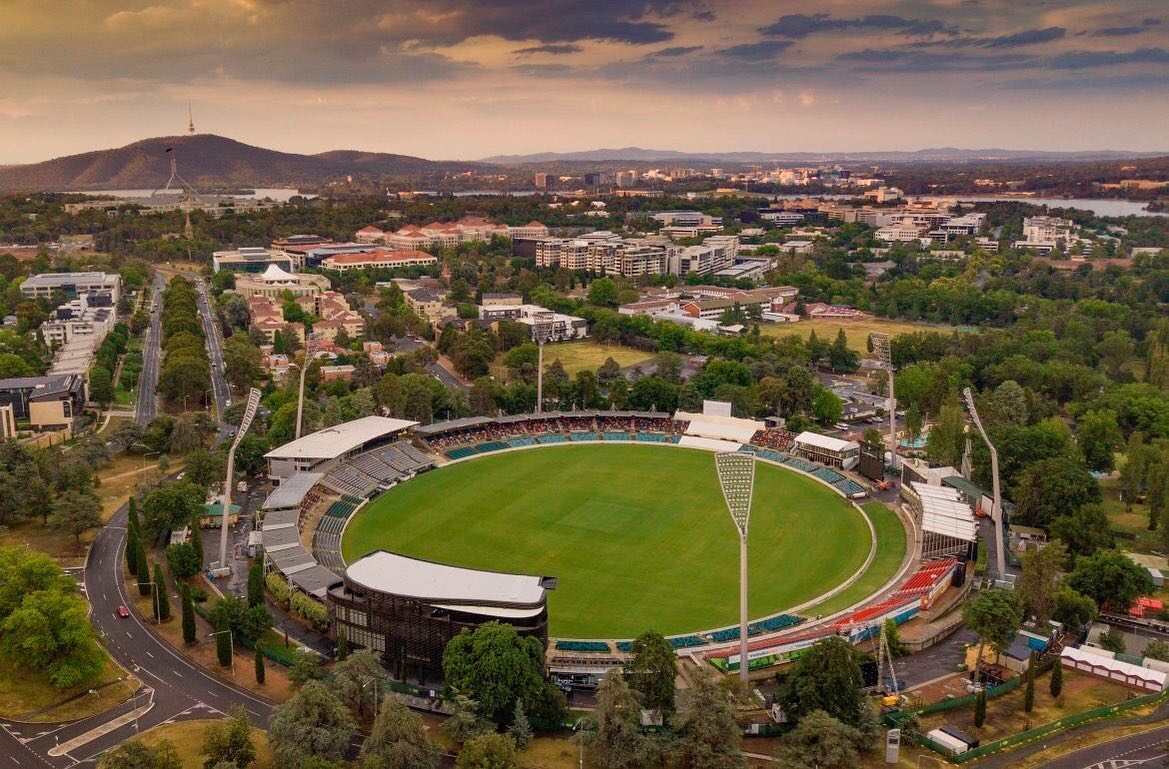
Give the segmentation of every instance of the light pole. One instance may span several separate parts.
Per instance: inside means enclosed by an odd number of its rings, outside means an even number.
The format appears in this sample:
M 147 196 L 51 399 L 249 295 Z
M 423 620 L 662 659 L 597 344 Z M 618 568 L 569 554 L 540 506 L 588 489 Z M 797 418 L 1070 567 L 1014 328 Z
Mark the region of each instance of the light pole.
M 236 450 L 250 426 L 258 409 L 260 397 L 260 391 L 255 388 L 251 388 L 240 426 L 228 452 L 226 475 L 224 489 L 220 542 L 219 569 L 228 568 L 227 559 L 228 534 L 234 470 L 234 462 Z
M 1000 484 L 999 461 L 996 447 L 992 444 L 986 432 L 976 409 L 971 389 L 968 387 L 963 389 L 963 396 L 973 423 L 989 450 L 991 461 L 993 503 L 992 517 L 992 524 L 994 528 L 997 565 L 997 575 L 1000 580 L 1005 579 L 1006 573 L 1005 551 L 1003 535 L 1003 514 Z
M 738 452 L 723 452 L 715 455 L 717 473 L 726 504 L 740 537 L 740 669 L 741 695 L 745 700 L 749 692 L 748 637 L 748 523 L 752 505 L 755 458 L 753 454 Z
M 360 686 L 363 691 L 369 683 L 373 683 L 374 719 L 376 719 L 378 715 L 380 694 L 378 684 L 378 678 L 371 676 L 369 676 L 364 678 Z
M 230 629 L 210 633 L 208 637 L 213 638 L 223 634 L 227 634 L 229 639 L 229 646 L 231 661 L 231 672 L 233 679 L 235 675 L 234 656 L 234 643 L 232 633 Z
M 889 431 L 891 464 L 895 469 L 898 464 L 896 428 L 896 402 L 894 390 L 894 372 L 891 354 L 891 339 L 888 333 L 877 332 L 870 335 L 874 350 L 887 376 L 888 393 L 887 400 L 887 408 L 889 415 Z
M 583 725 L 583 717 L 578 719 L 573 725 L 573 731 L 577 733 L 579 748 L 579 760 L 578 765 L 579 769 L 583 769 L 584 765 L 583 760 L 583 736 L 584 732 Z
M 551 339 L 554 316 L 554 313 L 545 311 L 534 313 L 533 336 L 538 346 L 538 367 L 536 413 L 539 414 L 543 412 L 543 377 L 544 373 L 543 358 L 544 345 Z
M 146 458 L 149 456 L 159 456 L 163 453 L 160 451 L 155 451 L 153 452 L 147 452 L 142 455 L 142 473 L 145 479 L 146 465 Z

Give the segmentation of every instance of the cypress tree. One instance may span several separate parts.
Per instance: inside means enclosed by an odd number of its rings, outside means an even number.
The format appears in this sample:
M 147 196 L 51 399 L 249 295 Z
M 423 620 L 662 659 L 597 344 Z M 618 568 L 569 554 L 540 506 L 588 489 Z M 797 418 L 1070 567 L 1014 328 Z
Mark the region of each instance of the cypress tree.
M 132 575 L 137 575 L 137 554 L 140 536 L 135 525 L 131 522 L 127 529 L 127 535 L 124 555 L 125 557 L 127 571 Z
M 136 506 L 136 498 L 132 495 L 128 500 L 128 527 L 133 527 L 137 532 L 140 523 L 138 518 Z
M 139 539 L 137 550 L 136 569 L 137 584 L 140 596 L 149 596 L 151 591 L 150 582 L 150 570 L 145 547 L 143 542 Z
M 159 622 L 169 620 L 171 615 L 167 588 L 161 563 L 156 563 L 154 569 L 154 583 L 153 587 L 155 596 L 154 605 L 154 611 L 155 617 Z
M 1030 658 L 1026 676 L 1024 702 L 1024 712 L 1029 713 L 1033 710 L 1034 702 L 1035 674 L 1035 655 L 1032 651 Z
M 264 578 L 262 566 L 258 561 L 249 568 L 247 588 L 247 598 L 249 607 L 262 606 L 264 603 Z
M 981 689 L 978 693 L 976 700 L 974 715 L 974 724 L 976 728 L 981 728 L 985 722 L 986 718 L 987 701 L 985 689 Z
M 1052 671 L 1051 678 L 1049 684 L 1049 690 L 1052 697 L 1059 697 L 1062 690 L 1062 666 L 1058 659 Z
M 264 684 L 265 680 L 265 664 L 261 646 L 258 642 L 255 647 L 255 678 L 257 683 Z
M 220 632 L 215 635 L 216 641 L 217 658 L 219 663 L 222 667 L 230 667 L 232 660 L 232 648 L 230 632 Z M 227 631 L 227 628 L 222 629 Z
M 344 660 L 348 655 L 348 645 L 346 635 L 343 627 L 338 626 L 336 632 L 336 655 L 338 660 Z
M 190 531 L 191 541 L 195 548 L 200 566 L 201 571 L 205 564 L 205 556 L 202 535 L 201 537 L 200 518 L 198 514 L 193 514 L 190 523 Z
M 184 643 L 193 644 L 197 639 L 197 629 L 194 610 L 192 593 L 189 585 L 183 584 L 181 588 L 182 598 L 182 626 Z

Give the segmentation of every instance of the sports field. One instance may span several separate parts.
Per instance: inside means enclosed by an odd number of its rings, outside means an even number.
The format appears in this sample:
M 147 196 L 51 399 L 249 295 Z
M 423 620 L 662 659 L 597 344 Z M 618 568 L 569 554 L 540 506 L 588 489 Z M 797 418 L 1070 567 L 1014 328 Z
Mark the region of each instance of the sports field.
M 559 587 L 548 599 L 552 636 L 574 638 L 631 638 L 648 629 L 675 635 L 738 622 L 738 539 L 721 495 L 711 452 L 673 447 L 614 445 L 570 445 L 501 453 L 430 472 L 390 490 L 364 508 L 348 526 L 342 545 L 348 563 L 378 548 L 461 566 L 559 577 Z M 762 617 L 809 600 L 840 584 L 864 564 L 871 542 L 867 524 L 854 507 L 824 485 L 796 473 L 760 462 L 757 466 L 750 541 L 752 617 Z

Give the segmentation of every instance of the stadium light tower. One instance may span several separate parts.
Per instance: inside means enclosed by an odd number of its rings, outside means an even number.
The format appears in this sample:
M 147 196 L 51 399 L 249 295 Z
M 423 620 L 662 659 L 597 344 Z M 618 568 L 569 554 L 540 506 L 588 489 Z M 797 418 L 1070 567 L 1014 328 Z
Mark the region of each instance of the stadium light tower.
M 306 341 L 304 361 L 301 366 L 300 374 L 295 431 L 295 439 L 301 438 L 302 428 L 305 383 L 307 371 L 311 363 L 315 349 L 315 340 L 310 339 Z
M 250 426 L 257 412 L 261 395 L 260 391 L 253 387 L 249 393 L 245 410 L 238 430 L 228 452 L 226 476 L 224 488 L 220 543 L 219 568 L 227 568 L 227 555 L 228 535 L 235 453 L 237 448 Z
M 989 450 L 991 461 L 993 503 L 992 524 L 994 528 L 998 579 L 1005 579 L 1006 573 L 1005 552 L 1003 536 L 1003 514 L 1000 484 L 999 463 L 997 450 L 990 440 L 986 432 L 976 409 L 971 389 L 968 387 L 963 389 L 963 396 L 973 423 Z
M 889 416 L 889 431 L 891 464 L 895 469 L 897 466 L 896 408 L 896 401 L 894 391 L 894 373 L 891 352 L 891 339 L 889 334 L 881 332 L 875 332 L 870 335 L 874 351 L 884 370 L 887 374 L 888 385 L 887 409 Z
M 534 313 L 533 336 L 538 346 L 538 368 L 536 414 L 543 413 L 543 377 L 544 373 L 543 358 L 544 345 L 550 340 L 553 328 L 554 313 L 545 311 Z
M 742 695 L 745 700 L 749 690 L 748 639 L 748 523 L 752 505 L 755 458 L 753 454 L 738 452 L 722 452 L 715 455 L 717 473 L 726 504 L 740 537 L 740 676 Z

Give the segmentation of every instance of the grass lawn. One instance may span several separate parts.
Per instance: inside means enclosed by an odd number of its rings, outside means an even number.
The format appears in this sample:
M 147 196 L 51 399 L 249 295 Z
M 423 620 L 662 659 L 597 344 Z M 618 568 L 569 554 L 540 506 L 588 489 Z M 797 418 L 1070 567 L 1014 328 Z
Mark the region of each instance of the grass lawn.
M 795 334 L 805 339 L 814 331 L 820 339 L 832 342 L 836 337 L 839 330 L 843 328 L 850 347 L 863 353 L 867 352 L 867 339 L 872 332 L 884 332 L 893 335 L 912 333 L 922 331 L 936 331 L 947 334 L 953 330 L 952 326 L 928 324 L 877 318 L 869 318 L 861 320 L 847 321 L 831 319 L 801 320 L 790 324 L 760 324 L 760 331 L 766 335 L 780 337 Z
M 1166 548 L 1160 530 L 1148 531 L 1148 507 L 1143 504 L 1134 504 L 1131 512 L 1126 511 L 1125 504 L 1120 497 L 1120 478 L 1105 478 L 1100 481 L 1100 487 L 1103 499 L 1102 504 L 1109 521 L 1110 527 L 1117 536 L 1117 545 L 1122 549 L 1138 553 L 1165 552 Z
M 159 726 L 142 733 L 140 737 L 141 741 L 147 745 L 153 747 L 164 741 L 169 741 L 174 747 L 181 758 L 183 769 L 202 769 L 206 757 L 201 753 L 204 743 L 206 729 L 214 720 L 189 720 Z M 256 761 L 250 765 L 251 769 L 270 769 L 273 764 L 272 753 L 268 746 L 267 735 L 265 731 L 252 727 L 251 738 L 257 752 Z
M 125 678 L 126 673 L 106 656 L 105 668 L 95 680 L 73 688 L 61 690 L 53 687 L 41 673 L 23 668 L 6 658 L 0 658 L 0 718 L 22 721 L 50 723 L 83 718 L 102 712 L 128 699 L 139 684 L 134 678 Z M 86 694 L 92 688 L 96 689 L 97 695 Z
M 871 502 L 861 506 L 872 521 L 877 534 L 877 551 L 869 570 L 848 588 L 825 602 L 809 608 L 803 613 L 814 615 L 827 615 L 844 609 L 862 600 L 876 591 L 896 572 L 904 559 L 906 548 L 906 539 L 904 526 L 896 513 L 883 503 Z
M 349 562 L 378 548 L 467 567 L 559 577 L 559 586 L 549 597 L 551 632 L 558 637 L 631 638 L 648 629 L 675 635 L 737 622 L 738 541 L 723 501 L 711 452 L 653 446 L 563 446 L 488 456 L 420 476 L 384 494 L 359 513 L 347 529 L 342 549 Z M 818 596 L 843 581 L 862 565 L 871 546 L 867 527 L 852 505 L 814 480 L 762 462 L 757 467 L 752 521 L 750 597 L 753 617 L 765 616 Z
M 574 375 L 581 370 L 597 370 L 607 358 L 611 357 L 623 368 L 650 360 L 653 356 L 651 353 L 615 344 L 603 344 L 588 340 L 580 340 L 546 345 L 544 353 L 546 366 L 558 359 L 570 375 Z M 492 365 L 493 372 L 498 378 L 507 374 L 501 354 Z

